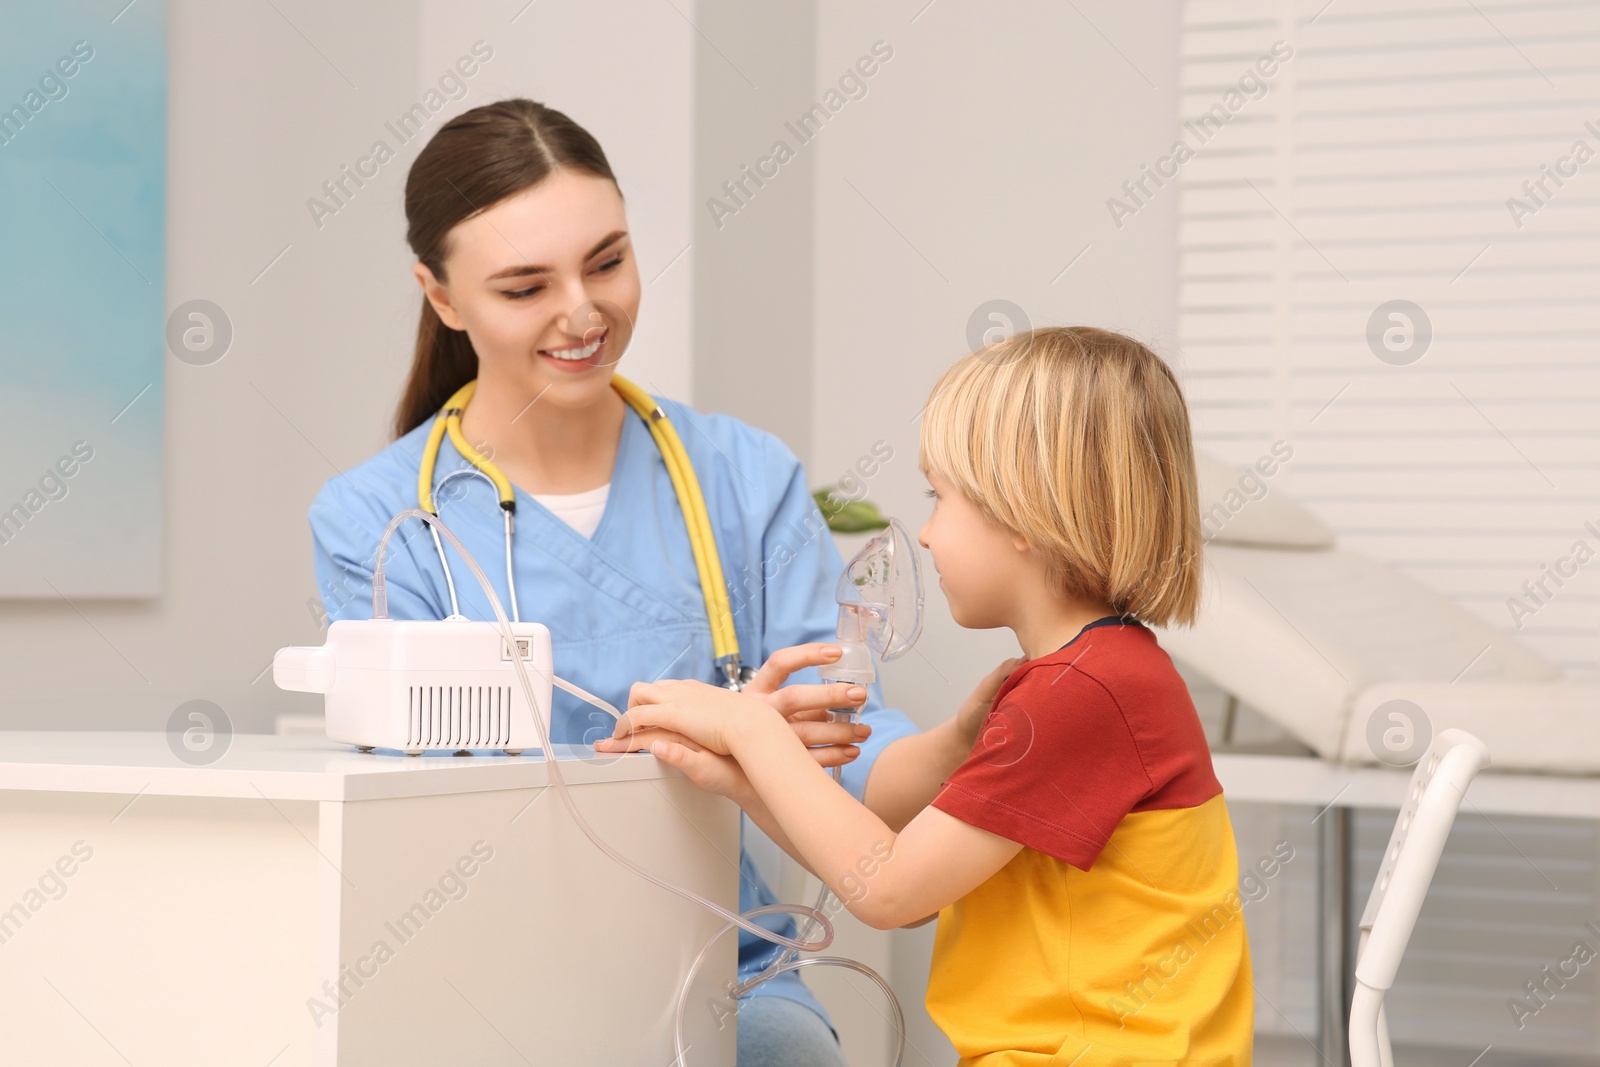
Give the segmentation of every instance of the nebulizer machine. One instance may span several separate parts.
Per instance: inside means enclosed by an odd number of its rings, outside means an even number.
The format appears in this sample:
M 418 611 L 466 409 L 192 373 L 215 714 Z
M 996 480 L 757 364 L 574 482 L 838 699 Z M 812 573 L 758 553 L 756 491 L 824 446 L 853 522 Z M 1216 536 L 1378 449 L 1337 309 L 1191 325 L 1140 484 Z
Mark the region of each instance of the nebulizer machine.
M 694 892 L 661 879 L 613 849 L 591 828 L 572 798 L 550 743 L 552 686 L 558 686 L 618 719 L 621 715 L 613 705 L 554 675 L 549 628 L 536 622 L 512 622 L 487 576 L 454 534 L 433 514 L 415 507 L 395 515 L 380 538 L 373 574 L 373 618 L 333 622 L 324 646 L 280 649 L 274 661 L 274 680 L 281 688 L 325 694 L 330 737 L 368 751 L 377 746 L 417 754 L 426 749 L 496 748 L 512 753 L 536 746 L 547 755 L 548 779 L 577 827 L 607 856 L 651 883 L 695 903 L 727 920 L 688 968 L 675 1012 L 676 1063 L 687 1064 L 684 1030 L 685 1003 L 695 977 L 714 943 L 730 930 L 740 927 L 787 950 L 763 972 L 726 990 L 730 1004 L 773 976 L 813 966 L 843 966 L 876 981 L 888 997 L 897 1031 L 896 1067 L 903 1061 L 904 1017 L 888 983 L 868 966 L 842 957 L 798 956 L 828 948 L 835 934 L 827 913 L 831 891 L 824 885 L 815 905 L 772 904 L 736 914 Z M 887 662 L 908 651 L 920 633 L 922 601 L 920 567 L 913 542 L 899 521 L 892 520 L 848 562 L 837 586 L 839 660 L 818 670 L 823 681 L 869 686 L 876 678 L 873 655 Z M 389 619 L 383 563 L 390 538 L 407 518 L 419 518 L 455 549 L 485 592 L 497 622 L 471 622 L 458 615 L 434 622 Z M 772 914 L 803 916 L 807 925 L 802 937 L 788 937 L 754 921 Z M 857 708 L 831 710 L 834 721 L 855 721 Z

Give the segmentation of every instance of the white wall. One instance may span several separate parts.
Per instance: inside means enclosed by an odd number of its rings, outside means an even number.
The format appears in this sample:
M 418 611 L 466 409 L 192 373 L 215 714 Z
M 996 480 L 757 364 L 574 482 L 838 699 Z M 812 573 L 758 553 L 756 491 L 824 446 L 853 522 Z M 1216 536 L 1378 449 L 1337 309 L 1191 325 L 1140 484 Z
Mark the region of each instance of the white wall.
M 470 95 L 436 115 L 428 133 L 455 111 L 513 93 L 550 101 L 590 128 L 607 148 L 626 194 L 646 285 L 639 328 L 628 355 L 628 373 L 673 395 L 690 393 L 688 272 L 684 261 L 656 276 L 689 241 L 691 27 L 670 7 L 645 0 L 604 6 L 534 4 L 515 19 L 522 2 L 459 4 L 358 0 L 330 7 L 300 0 L 248 6 L 169 0 L 170 76 L 168 306 L 201 297 L 222 305 L 236 329 L 231 351 L 210 367 L 167 360 L 164 592 L 147 601 L 0 601 L 0 728 L 161 729 L 178 704 L 201 697 L 222 706 L 238 731 L 268 731 L 277 712 L 317 709 L 317 698 L 279 693 L 264 672 L 276 647 L 317 640 L 307 507 L 323 481 L 381 448 L 411 354 L 419 298 L 404 241 L 402 193 L 406 169 L 423 141 L 416 138 L 318 229 L 305 202 L 386 134 L 383 124 L 421 100 L 423 91 L 480 37 L 495 54 L 468 83 Z
M 695 65 L 695 163 L 692 187 L 694 222 L 694 403 L 702 409 L 729 412 L 782 438 L 803 459 L 811 454 L 814 305 L 815 153 L 802 152 L 766 179 L 746 177 L 779 138 L 795 139 L 784 130 L 783 121 L 812 103 L 815 72 L 816 5 L 812 2 L 753 5 L 744 0 L 700 0 L 694 11 L 699 36 Z M 745 194 L 727 192 L 724 184 L 743 183 Z
M 812 480 L 823 484 L 848 471 L 878 438 L 889 441 L 895 456 L 869 483 L 870 496 L 916 531 L 929 511 L 917 465 L 918 415 L 938 375 L 968 349 L 968 319 L 981 303 L 1000 297 L 1020 305 L 1034 325 L 1086 323 L 1130 332 L 1172 357 L 1175 315 L 1174 203 L 1158 203 L 1120 234 L 1110 224 L 1103 200 L 1169 141 L 1175 113 L 1177 4 L 1168 2 L 1131 8 L 1109 2 L 1061 6 L 1043 2 L 1021 5 L 1004 13 L 936 2 L 911 23 L 919 5 L 903 4 L 896 16 L 846 3 L 824 3 L 818 63 L 819 92 L 880 38 L 894 48 L 894 57 L 872 78 L 869 96 L 847 106 L 819 138 L 817 292 Z M 1009 633 L 962 633 L 952 624 L 937 585 L 929 581 L 927 626 L 915 653 L 886 671 L 893 698 L 929 726 L 951 712 L 981 674 L 1015 651 Z
M 1175 355 L 1175 198 L 1155 204 L 1119 233 L 1111 224 L 1103 201 L 1169 143 L 1176 109 L 1178 3 L 1174 0 L 1129 5 L 1105 1 L 981 6 L 919 0 L 886 6 L 823 0 L 817 50 L 817 97 L 881 38 L 895 53 L 868 82 L 869 93 L 841 109 L 816 139 L 817 228 L 813 446 L 808 467 L 814 485 L 835 481 L 883 438 L 895 455 L 868 483 L 870 497 L 916 532 L 929 511 L 917 466 L 918 413 L 939 373 L 969 349 L 968 319 L 980 304 L 999 297 L 1020 305 L 1033 325 L 1090 324 L 1131 332 L 1170 358 Z M 1010 632 L 965 632 L 953 624 L 925 552 L 927 622 L 916 650 L 883 670 L 886 697 L 926 728 L 949 716 L 980 677 L 1017 650 Z M 922 1006 L 934 925 L 893 933 L 893 979 L 910 1027 L 906 1064 L 954 1063 L 953 1052 Z M 850 1026 L 882 1026 L 877 993 L 858 981 Z
M 672 6 L 645 0 L 610 0 L 603 4 L 529 4 L 527 0 L 421 1 L 420 81 L 431 86 L 472 42 L 481 38 L 495 48 L 495 57 L 472 82 L 472 96 L 448 108 L 446 116 L 492 100 L 522 95 L 561 110 L 595 136 L 605 150 L 624 195 L 643 288 L 639 320 L 621 370 L 649 391 L 687 398 L 692 392 L 690 344 L 692 263 L 690 183 L 694 129 L 692 106 L 694 28 Z

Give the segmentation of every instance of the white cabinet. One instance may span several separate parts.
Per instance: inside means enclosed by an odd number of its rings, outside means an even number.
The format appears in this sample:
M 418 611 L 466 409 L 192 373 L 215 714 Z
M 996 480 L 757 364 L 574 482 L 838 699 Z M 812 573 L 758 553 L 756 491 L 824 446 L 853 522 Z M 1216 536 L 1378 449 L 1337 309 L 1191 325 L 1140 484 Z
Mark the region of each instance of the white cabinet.
M 365 756 L 319 738 L 238 735 L 215 764 L 187 766 L 156 733 L 0 732 L 0 998 L 5 1062 L 99 1064 L 391 1065 L 672 1062 L 672 1012 L 686 968 L 722 922 L 707 911 L 642 879 L 603 854 L 575 825 L 538 758 Z M 732 803 L 700 792 L 648 754 L 560 761 L 576 804 L 605 841 L 651 872 L 737 910 L 740 812 Z M 736 937 L 723 936 L 697 980 L 688 1013 L 691 1064 L 733 1064 L 734 1023 L 719 1029 L 707 1003 L 736 975 Z

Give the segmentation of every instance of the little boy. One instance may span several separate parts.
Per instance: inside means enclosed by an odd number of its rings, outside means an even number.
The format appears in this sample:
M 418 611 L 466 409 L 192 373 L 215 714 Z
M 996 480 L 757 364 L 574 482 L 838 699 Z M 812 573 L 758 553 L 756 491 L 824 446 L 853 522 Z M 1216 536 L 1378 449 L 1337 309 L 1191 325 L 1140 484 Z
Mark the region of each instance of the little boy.
M 926 1007 L 970 1067 L 1188 1065 L 1243 1067 L 1251 1062 L 1253 995 L 1233 833 L 1202 729 L 1187 690 L 1149 626 L 1193 623 L 1200 593 L 1201 531 L 1189 420 L 1181 389 L 1168 367 L 1145 346 L 1113 332 L 1053 327 L 1017 335 L 965 357 L 940 378 L 921 420 L 921 464 L 936 502 L 918 540 L 930 551 L 954 620 L 967 629 L 1011 628 L 1025 656 L 1000 685 L 968 757 L 952 772 L 925 759 L 918 737 L 900 738 L 879 756 L 862 806 L 822 770 L 782 712 L 755 698 L 687 680 L 637 685 L 607 750 L 648 747 L 695 782 L 731 796 L 778 844 L 830 886 L 856 917 L 883 930 L 938 918 Z M 795 705 L 840 706 L 834 693 L 809 702 L 796 693 Z M 892 812 L 917 811 L 902 827 Z

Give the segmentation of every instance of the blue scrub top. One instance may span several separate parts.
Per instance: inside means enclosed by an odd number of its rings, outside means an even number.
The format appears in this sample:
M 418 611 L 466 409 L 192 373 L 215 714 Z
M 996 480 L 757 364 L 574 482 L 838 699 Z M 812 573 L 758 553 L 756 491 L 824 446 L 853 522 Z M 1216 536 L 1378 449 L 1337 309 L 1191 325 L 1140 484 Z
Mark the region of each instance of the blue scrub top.
M 628 409 L 604 512 L 592 538 L 586 538 L 518 488 L 514 558 L 521 616 L 550 627 L 557 673 L 621 709 L 633 682 L 668 677 L 720 683 L 707 615 L 683 515 L 661 456 L 643 421 Z M 743 660 L 758 667 L 777 648 L 836 638 L 835 588 L 844 561 L 813 499 L 801 463 L 777 437 L 724 415 L 702 413 L 656 397 L 678 430 L 700 482 L 719 550 Z M 418 470 L 431 419 L 372 458 L 327 482 L 310 509 L 318 585 L 330 620 L 371 618 L 371 576 L 377 543 L 386 524 L 402 509 L 417 506 Z M 390 616 L 399 619 L 440 619 L 449 614 L 449 594 L 432 540 L 419 520 L 402 524 L 390 542 L 385 568 Z M 437 505 L 441 518 L 475 557 L 507 607 L 502 517 L 494 491 L 482 478 L 455 478 Z M 880 685 L 873 683 L 861 718 L 874 728 L 859 757 L 843 769 L 843 786 L 859 801 L 875 758 L 888 743 L 918 730 L 902 712 L 884 707 Z M 553 741 L 582 743 L 611 733 L 611 716 L 557 689 L 552 700 Z M 471 619 L 493 620 L 493 612 L 466 565 L 447 544 L 462 614 Z M 784 949 L 740 929 L 739 980 L 762 972 Z M 766 981 L 749 995 L 785 996 L 832 1020 L 794 972 Z M 777 902 L 741 843 L 741 910 Z M 445 438 L 434 481 L 469 465 Z M 767 916 L 761 924 L 794 937 L 796 923 L 788 916 Z M 819 682 L 815 667 L 791 675 L 790 682 Z

